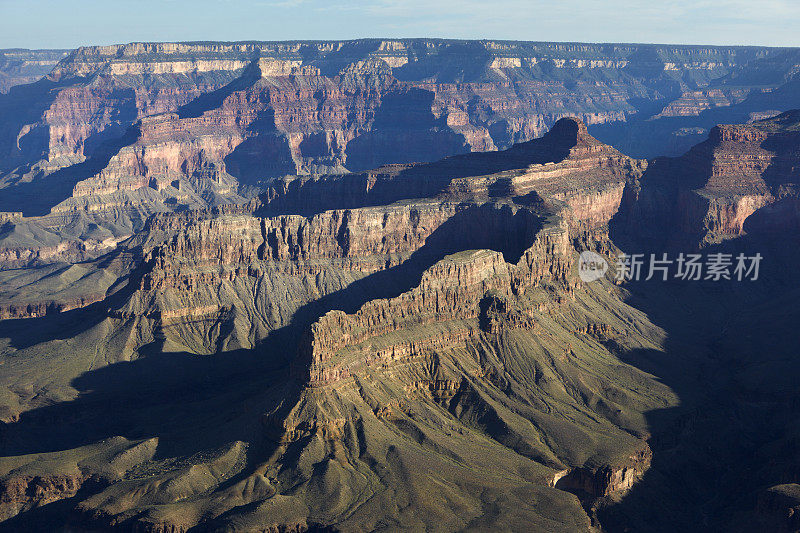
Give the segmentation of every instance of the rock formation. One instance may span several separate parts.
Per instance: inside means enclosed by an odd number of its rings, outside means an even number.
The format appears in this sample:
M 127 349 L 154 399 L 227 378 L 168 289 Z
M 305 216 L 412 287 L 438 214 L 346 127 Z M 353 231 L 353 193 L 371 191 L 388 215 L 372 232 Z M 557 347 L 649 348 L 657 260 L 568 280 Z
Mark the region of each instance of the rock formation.
M 743 235 L 748 231 L 791 229 L 797 227 L 797 215 L 782 207 L 794 205 L 797 201 L 799 175 L 797 169 L 800 164 L 800 133 L 796 130 L 800 117 L 796 110 L 748 125 L 718 125 L 712 129 L 707 140 L 699 144 L 679 158 L 661 158 L 650 163 L 638 186 L 629 189 L 631 204 L 637 206 L 628 213 L 621 213 L 618 226 L 620 233 L 639 232 L 639 237 L 663 247 L 667 245 L 692 249 L 706 246 Z
M 612 262 L 616 252 L 767 246 L 767 236 L 797 231 L 798 114 L 794 111 L 751 124 L 717 126 L 703 142 L 679 158 L 633 159 L 590 135 L 586 125 L 634 113 L 627 100 L 661 91 L 681 99 L 658 119 L 688 114 L 684 92 L 774 53 L 767 49 L 366 40 L 358 42 L 182 44 L 138 44 L 77 49 L 30 89 L 31 104 L 22 109 L 19 90 L 8 95 L 2 148 L 9 155 L 2 185 L 32 200 L 4 204 L 0 250 L 0 428 L 0 517 L 12 527 L 155 531 L 240 530 L 514 529 L 522 524 L 534 531 L 588 531 L 642 526 L 652 509 L 674 511 L 681 499 L 664 493 L 683 476 L 701 497 L 715 491 L 696 463 L 717 469 L 713 438 L 758 422 L 759 401 L 774 409 L 774 421 L 791 420 L 792 387 L 766 393 L 761 378 L 791 369 L 784 303 L 770 309 L 763 298 L 784 295 L 791 282 L 777 273 L 756 291 L 707 287 L 699 298 L 681 286 L 614 283 L 612 274 L 587 284 L 578 277 L 578 252 L 594 251 Z M 795 524 L 777 516 L 796 509 L 791 486 L 798 471 L 791 422 L 774 433 L 748 430 L 759 462 L 747 491 L 772 486 L 740 523 Z M 728 314 L 752 302 L 757 326 L 777 331 L 771 351 L 753 345 L 751 317 Z M 553 71 L 614 74 L 614 83 L 553 82 Z M 664 526 L 692 523 L 694 506 Z M 584 119 L 560 118 L 569 102 Z M 697 508 L 728 509 L 709 496 Z M 696 414 L 710 397 L 721 408 Z M 716 525 L 735 523 L 731 517 L 704 517 Z
M 11 88 L 18 85 L 28 84 L 36 81 L 49 73 L 58 62 L 68 54 L 68 50 L 38 50 L 16 49 L 1 49 L 0 54 L 0 93 L 8 93 Z
M 596 291 L 576 281 L 574 239 L 602 239 L 623 198 L 623 191 L 639 179 L 646 165 L 594 140 L 580 121 L 564 118 L 546 135 L 503 152 L 455 156 L 435 163 L 396 166 L 360 174 L 288 180 L 267 190 L 258 201 L 233 207 L 156 214 L 111 256 L 88 264 L 79 275 L 53 271 L 52 298 L 90 288 L 96 271 L 117 278 L 100 298 L 85 296 L 81 322 L 68 327 L 71 341 L 97 350 L 79 350 L 73 362 L 112 372 L 99 388 L 66 370 L 62 360 L 40 361 L 58 377 L 28 396 L 15 369 L 7 373 L 16 401 L 4 405 L 3 513 L 11 520 L 31 520 L 30 510 L 61 499 L 80 501 L 69 519 L 86 527 L 135 527 L 147 530 L 185 530 L 193 526 L 302 528 L 329 525 L 372 529 L 393 522 L 452 528 L 497 522 L 480 511 L 487 490 L 493 494 L 504 520 L 521 520 L 558 530 L 589 530 L 591 521 L 580 505 L 627 490 L 648 468 L 650 455 L 642 412 L 672 398 L 670 391 L 643 373 L 618 361 L 591 331 L 630 349 L 655 348 L 662 340 L 658 329 L 631 308 L 605 311 L 618 296 L 611 283 Z M 224 434 L 209 440 L 191 457 L 153 455 L 151 430 L 122 429 L 140 415 L 123 413 L 124 425 L 111 428 L 97 418 L 105 387 L 147 360 L 161 366 L 169 353 L 201 358 L 178 371 L 186 376 L 175 397 L 189 399 L 200 382 L 210 378 L 207 390 L 223 388 L 252 406 L 233 416 L 221 412 Z M 21 370 L 59 341 L 46 335 L 24 346 L 14 341 Z M 62 471 L 80 472 L 80 476 L 57 477 L 37 471 L 39 462 L 11 459 L 24 452 L 51 456 Z M 161 406 L 173 375 L 165 369 L 141 391 Z M 85 430 L 57 429 L 30 447 L 46 419 L 62 420 L 66 415 Z M 29 320 L 61 320 L 67 308 L 30 305 Z M 198 418 L 205 393 L 183 405 L 178 427 Z M 182 430 L 165 428 L 166 446 L 186 447 Z M 74 395 L 64 414 L 52 394 Z M 113 457 L 114 468 L 100 467 L 100 457 Z M 22 308 L 8 306 L 7 316 L 24 316 Z M 409 503 L 393 510 L 398 497 Z
M 541 135 L 562 116 L 577 116 L 590 125 L 610 124 L 596 131 L 627 149 L 632 147 L 615 133 L 614 124 L 661 124 L 661 119 L 699 115 L 706 108 L 739 117 L 742 104 L 749 115 L 797 107 L 790 85 L 797 61 L 795 51 L 761 48 L 562 44 L 515 42 L 369 39 L 354 41 L 259 43 L 148 43 L 78 48 L 58 62 L 46 77 L 0 98 L 0 211 L 18 211 L 16 199 L 23 199 L 25 244 L 13 239 L 2 244 L 4 265 L 17 266 L 97 257 L 142 228 L 145 219 L 153 213 L 242 202 L 276 178 L 365 171 L 384 165 L 434 161 L 453 154 L 503 149 Z M 658 127 L 671 136 L 673 131 L 705 132 L 707 117 L 700 124 Z M 43 57 L 54 58 L 59 53 L 6 51 L 7 58 Z M 759 88 L 744 82 L 758 72 Z M 661 153 L 666 142 L 650 148 L 648 154 Z M 651 106 L 666 101 L 671 102 L 659 113 Z M 636 139 L 655 140 L 659 135 L 645 134 Z

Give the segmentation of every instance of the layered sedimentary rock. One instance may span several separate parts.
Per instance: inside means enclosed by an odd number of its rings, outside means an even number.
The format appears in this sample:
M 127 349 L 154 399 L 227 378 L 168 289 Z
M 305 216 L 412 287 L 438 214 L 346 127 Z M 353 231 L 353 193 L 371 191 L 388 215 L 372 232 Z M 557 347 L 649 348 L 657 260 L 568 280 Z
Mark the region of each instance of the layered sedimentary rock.
M 434 160 L 454 152 L 500 148 L 537 136 L 564 114 L 583 116 L 588 123 L 622 119 L 637 112 L 633 98 L 659 98 L 685 84 L 702 84 L 775 52 L 768 49 L 706 49 L 516 43 L 370 40 L 356 42 L 211 44 L 137 44 L 77 49 L 54 69 L 48 83 L 8 101 L 8 105 L 33 107 L 23 116 L 17 111 L 11 115 L 4 149 L 7 160 L 38 166 L 46 173 L 89 157 L 102 141 L 116 137 L 138 120 L 164 113 L 178 113 L 183 120 L 170 122 L 177 138 L 200 117 L 234 143 L 217 154 L 205 154 L 223 171 L 223 158 L 245 139 L 250 139 L 229 161 L 237 178 L 261 179 L 285 173 L 313 173 L 346 167 L 352 170 L 411 160 Z M 550 72 L 555 69 L 573 77 L 605 73 L 612 77 L 598 83 L 554 81 Z M 265 150 L 264 142 L 273 152 L 274 163 L 263 169 L 247 157 L 254 149 Z M 38 90 L 52 87 L 58 90 L 39 96 Z M 132 174 L 153 172 L 132 166 Z M 405 147 L 402 151 L 391 150 L 399 142 Z
M 718 125 L 712 129 L 706 141 L 697 145 L 680 158 L 662 158 L 651 162 L 638 187 L 629 189 L 632 210 L 622 213 L 619 229 L 631 233 L 641 232 L 656 242 L 694 248 L 741 236 L 749 230 L 768 230 L 788 229 L 796 226 L 796 216 L 780 208 L 796 203 L 797 193 L 800 136 L 797 131 L 798 113 L 793 111 L 773 118 L 745 125 Z M 679 226 L 670 229 L 668 221 Z M 637 223 L 626 217 L 634 216 Z
M 151 213 L 242 203 L 278 178 L 364 171 L 383 165 L 437 160 L 452 154 L 503 149 L 538 136 L 564 115 L 580 116 L 590 126 L 644 119 L 655 112 L 650 103 L 670 101 L 659 118 L 697 114 L 701 106 L 723 110 L 727 101 L 746 104 L 748 116 L 786 108 L 790 100 L 795 51 L 761 48 L 562 44 L 516 42 L 374 39 L 354 41 L 260 43 L 149 43 L 79 48 L 57 63 L 47 77 L 0 98 L 0 210 L 16 211 L 19 198 L 24 206 L 26 243 L 0 243 L 14 266 L 96 257 L 140 229 Z M 665 131 L 706 131 L 701 127 L 668 127 Z M 600 129 L 606 140 L 615 135 Z M 636 139 L 657 139 L 648 133 Z M 80 251 L 80 241 L 92 241 Z M 64 241 L 59 250 L 51 242 Z M 738 89 L 727 88 L 736 79 Z M 86 236 L 87 224 L 95 235 Z
M 592 131 L 595 136 L 634 157 L 649 158 L 680 155 L 705 138 L 716 124 L 742 124 L 766 119 L 790 110 L 800 108 L 800 79 L 795 68 L 789 68 L 766 56 L 758 58 L 720 78 L 714 80 L 704 87 L 686 90 L 680 97 L 671 101 L 652 115 L 642 114 L 624 123 L 619 122 L 596 125 Z M 788 58 L 794 51 L 786 51 Z M 754 81 L 759 80 L 763 85 Z
M 592 250 L 612 261 L 617 245 L 710 247 L 747 242 L 765 229 L 799 229 L 795 188 L 798 141 L 795 113 L 755 124 L 717 127 L 706 142 L 678 159 L 634 160 L 593 138 L 579 119 L 560 119 L 546 135 L 503 151 L 455 155 L 432 163 L 389 165 L 356 174 L 291 177 L 275 181 L 250 200 L 150 214 L 111 254 L 79 265 L 22 268 L 4 276 L 4 314 L 21 319 L 0 321 L 2 360 L 0 510 L 11 526 L 30 527 L 39 520 L 89 529 L 167 531 L 199 529 L 512 529 L 520 524 L 539 531 L 620 530 L 649 523 L 652 509 L 675 511 L 674 483 L 703 496 L 696 508 L 728 509 L 738 503 L 717 502 L 718 483 L 708 483 L 698 463 L 712 470 L 729 458 L 755 465 L 735 481 L 744 486 L 790 482 L 796 470 L 791 427 L 775 438 L 760 419 L 792 417 L 777 407 L 797 401 L 790 384 L 765 394 L 762 376 L 794 375 L 786 346 L 777 341 L 762 350 L 750 334 L 760 328 L 783 331 L 794 300 L 775 260 L 763 288 L 789 303 L 715 285 L 699 295 L 680 285 L 616 285 L 610 277 L 584 284 L 578 276 L 578 251 Z M 141 122 L 141 136 L 114 155 L 96 178 L 113 189 L 128 166 L 143 165 L 157 173 L 147 189 L 160 192 L 188 181 L 165 154 L 176 154 L 208 183 L 225 184 L 221 177 L 158 132 L 182 119 L 179 113 Z M 795 507 L 790 488 L 770 492 L 747 517 L 708 517 L 715 524 L 781 523 L 775 516 Z M 717 432 L 726 436 L 747 431 L 758 453 L 711 454 Z M 197 139 L 218 134 L 199 115 L 184 120 Z M 665 513 L 665 527 L 697 523 L 698 517 Z M 29 307 L 10 305 L 27 287 L 39 287 Z M 85 306 L 69 311 L 37 302 L 70 302 L 82 295 Z M 269 68 L 283 73 L 306 67 L 288 59 Z M 740 315 L 742 292 L 755 307 Z M 64 515 L 45 512 L 57 500 Z M 721 415 L 703 407 L 722 405 Z
M 633 349 L 656 349 L 663 340 L 661 331 L 630 307 L 607 313 L 619 290 L 607 282 L 595 289 L 577 283 L 574 240 L 602 239 L 608 222 L 620 207 L 623 189 L 637 181 L 645 166 L 594 140 L 580 121 L 565 118 L 544 137 L 499 153 L 456 156 L 436 163 L 399 166 L 360 174 L 286 181 L 250 204 L 155 215 L 116 252 L 82 272 L 52 271 L 54 296 L 87 290 L 95 271 L 117 275 L 100 301 L 81 309 L 33 319 L 55 322 L 29 341 L 11 340 L 5 349 L 28 362 L 5 373 L 10 398 L 3 406 L 4 431 L 2 467 L 4 516 L 21 524 L 45 503 L 73 497 L 71 520 L 82 527 L 182 530 L 194 527 L 301 529 L 326 526 L 373 529 L 393 524 L 452 528 L 501 526 L 522 520 L 544 530 L 588 531 L 592 523 L 580 505 L 629 489 L 648 467 L 644 410 L 673 401 L 672 393 L 645 374 L 619 361 L 604 342 Z M 16 457 L 46 457 L 64 473 L 79 467 L 80 479 L 63 475 Z M 123 390 L 126 404 L 109 427 L 103 412 Z M 69 346 L 94 346 L 65 360 L 42 355 Z M 48 377 L 31 381 L 23 369 L 35 358 Z M 501 513 L 492 518 L 482 508 L 488 493 Z M 147 376 L 143 389 L 120 385 L 137 376 Z M 71 420 L 80 431 L 48 424 L 48 420 Z M 154 455 L 153 433 L 160 435 L 159 448 L 176 451 Z M 77 377 L 73 365 L 96 369 Z M 32 274 L 23 268 L 18 283 L 21 287 Z
M 16 49 L 5 49 L 0 51 L 0 93 L 8 93 L 12 86 L 27 84 L 34 82 L 48 74 L 62 58 L 68 54 L 68 50 L 38 50 Z
M 659 114 L 654 116 L 654 118 L 690 116 L 695 116 L 699 115 L 706 110 L 721 107 L 726 107 L 740 103 L 745 99 L 750 90 L 740 88 L 727 90 L 715 88 L 704 90 L 686 92 L 679 98 L 669 103 Z

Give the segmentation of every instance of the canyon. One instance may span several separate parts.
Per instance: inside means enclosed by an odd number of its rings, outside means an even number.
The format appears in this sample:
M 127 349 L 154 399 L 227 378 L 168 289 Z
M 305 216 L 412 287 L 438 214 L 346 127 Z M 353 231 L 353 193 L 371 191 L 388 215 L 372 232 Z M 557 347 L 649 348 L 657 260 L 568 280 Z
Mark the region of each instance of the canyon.
M 0 205 L 0 530 L 193 531 L 511 530 L 552 531 L 796 530 L 800 476 L 795 409 L 797 284 L 792 275 L 800 243 L 800 111 L 791 110 L 795 49 L 565 44 L 417 39 L 264 43 L 140 43 L 73 50 L 42 79 L 2 94 Z M 622 253 L 763 254 L 761 278 L 746 282 L 617 280 L 615 259 Z M 635 158 L 600 138 L 616 136 L 622 120 L 633 132 L 729 112 L 738 119 L 709 126 L 705 139 L 673 157 Z M 599 281 L 581 281 L 579 256 L 591 250 L 612 265 Z M 769 90 L 740 82 L 754 71 L 773 84 Z
M 665 234 L 665 247 L 680 235 L 698 249 L 721 246 L 795 223 L 777 206 L 794 198 L 792 172 L 799 145 L 793 113 L 749 126 L 719 126 L 705 143 L 670 163 L 632 159 L 591 137 L 582 121 L 563 118 L 544 136 L 504 151 L 454 156 L 434 163 L 396 165 L 365 173 L 289 179 L 242 205 L 157 214 L 109 256 L 85 263 L 68 291 L 83 301 L 71 309 L 29 304 L 35 313 L 2 323 L 5 346 L 2 508 L 8 524 L 34 524 L 63 519 L 77 527 L 178 531 L 193 528 L 280 529 L 413 527 L 478 528 L 525 522 L 535 529 L 574 531 L 638 522 L 641 509 L 625 507 L 649 486 L 663 443 L 647 413 L 678 410 L 669 420 L 682 420 L 676 390 L 637 367 L 656 354 L 674 354 L 677 336 L 635 305 L 638 288 L 616 285 L 611 278 L 590 285 L 577 279 L 576 253 L 585 246 L 609 256 L 618 248 L 610 236 L 649 241 L 648 221 L 677 220 L 675 235 Z M 112 279 L 106 295 L 82 294 L 97 270 Z M 775 498 L 754 508 L 751 520 L 774 520 Z M 497 509 L 492 519 L 481 508 L 489 493 Z M 41 322 L 35 337 L 28 335 L 31 320 Z M 702 351 L 695 340 L 683 359 Z M 50 298 L 56 302 L 65 290 L 59 283 Z M 717 202 L 701 202 L 711 191 L 719 195 Z M 762 214 L 771 224 L 749 225 Z M 667 180 L 665 168 L 681 168 Z M 659 288 L 648 298 L 664 298 Z
M 210 520 L 236 528 L 307 529 L 335 522 L 343 529 L 384 527 L 393 522 L 459 529 L 480 518 L 483 493 L 490 490 L 507 521 L 514 515 L 565 531 L 592 527 L 581 503 L 629 489 L 651 462 L 643 412 L 675 400 L 670 391 L 631 366 L 620 363 L 598 339 L 613 339 L 629 349 L 656 349 L 664 335 L 633 308 L 604 312 L 618 294 L 613 284 L 591 290 L 576 281 L 573 237 L 588 234 L 601 239 L 628 186 L 641 176 L 646 166 L 591 138 L 582 122 L 563 118 L 544 136 L 501 152 L 456 156 L 435 163 L 406 165 L 378 171 L 291 182 L 269 190 L 245 212 L 222 208 L 158 214 L 108 258 L 96 259 L 92 267 L 120 277 L 101 301 L 81 295 L 87 305 L 71 310 L 30 305 L 38 315 L 5 322 L 15 328 L 31 320 L 54 321 L 52 333 L 27 341 L 10 334 L 7 347 L 22 373 L 36 359 L 45 381 L 35 384 L 8 367 L 8 391 L 30 386 L 40 392 L 5 405 L 3 510 L 9 522 L 31 520 L 51 502 L 81 499 L 71 519 L 79 527 L 185 530 Z M 200 455 L 164 461 L 164 448 L 184 448 L 198 431 L 207 434 Z M 209 419 L 226 427 L 208 432 L 203 405 L 220 402 L 218 394 L 238 396 Z M 174 369 L 136 369 L 166 363 L 172 353 L 184 379 L 171 403 Z M 128 371 L 146 374 L 148 383 L 131 389 L 109 385 L 129 381 Z M 54 458 L 61 478 L 37 471 L 42 455 Z M 156 438 L 136 430 L 143 416 L 159 425 Z M 122 393 L 130 407 L 105 420 Z M 72 294 L 95 285 L 85 277 L 68 286 Z M 401 497 L 412 502 L 403 509 L 378 511 Z M 64 352 L 63 341 L 77 348 L 68 359 L 46 355 Z M 151 408 L 174 410 L 169 422 L 152 413 Z M 66 368 L 92 367 L 82 378 Z M 427 499 L 441 482 L 449 489 Z M 459 512 L 446 511 L 457 500 Z
M 138 43 L 80 48 L 65 55 L 63 51 L 5 51 L 0 69 L 14 85 L 0 99 L 0 210 L 15 227 L 0 238 L 0 258 L 7 267 L 90 259 L 113 249 L 119 241 L 137 232 L 152 213 L 245 203 L 278 178 L 364 172 L 383 165 L 435 161 L 454 154 L 499 150 L 540 136 L 560 118 L 574 115 L 590 126 L 594 135 L 632 156 L 678 155 L 696 143 L 717 123 L 739 123 L 800 107 L 796 96 L 798 51 L 778 48 L 584 44 L 422 39 L 388 40 L 368 39 L 345 41 L 214 43 Z M 44 77 L 27 85 L 22 83 L 46 72 Z
M 36 81 L 48 74 L 58 62 L 68 54 L 70 50 L 38 50 L 16 49 L 0 49 L 0 93 L 8 93 L 12 87 L 31 83 Z

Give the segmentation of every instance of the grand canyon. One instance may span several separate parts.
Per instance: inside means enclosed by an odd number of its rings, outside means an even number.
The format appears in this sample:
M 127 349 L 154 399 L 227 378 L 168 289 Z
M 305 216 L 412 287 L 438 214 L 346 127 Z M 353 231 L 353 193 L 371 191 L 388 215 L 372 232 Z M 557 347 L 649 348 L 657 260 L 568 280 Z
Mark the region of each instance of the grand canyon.
M 800 319 L 800 48 L 423 39 L 363 39 L 342 41 L 135 43 L 61 50 L 0 49 L 0 531 L 125 531 L 169 533 L 204 531 L 800 531 L 800 403 L 797 323 Z M 761 258 L 759 275 L 740 277 L 619 276 L 619 254 L 675 258 L 681 254 Z M 609 271 L 592 282 L 582 276 L 586 253 L 608 264 Z

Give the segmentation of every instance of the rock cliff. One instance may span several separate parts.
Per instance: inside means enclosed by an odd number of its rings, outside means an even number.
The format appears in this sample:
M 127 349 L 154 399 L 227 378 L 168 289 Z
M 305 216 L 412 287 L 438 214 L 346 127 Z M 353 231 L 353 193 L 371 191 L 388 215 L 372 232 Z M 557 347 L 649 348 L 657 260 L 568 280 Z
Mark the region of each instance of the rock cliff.
M 606 45 L 416 39 L 392 40 L 369 39 L 353 41 L 210 43 L 146 43 L 78 48 L 59 61 L 45 78 L 0 97 L 0 188 L 0 210 L 16 211 L 15 199 L 24 198 L 24 214 L 36 228 L 44 240 L 86 240 L 73 227 L 92 223 L 116 239 L 136 232 L 151 213 L 241 202 L 275 178 L 364 171 L 384 165 L 434 161 L 453 154 L 497 150 L 540 136 L 562 116 L 576 116 L 591 125 L 643 120 L 656 113 L 652 105 L 671 102 L 658 117 L 671 118 L 739 105 L 758 92 L 762 99 L 748 106 L 748 114 L 787 109 L 793 93 L 789 87 L 797 60 L 795 51 L 763 48 Z M 48 244 L 40 241 L 41 253 L 32 252 L 29 261 L 52 261 Z M 615 138 L 614 131 L 599 129 L 605 139 Z M 656 139 L 658 135 L 639 135 L 636 139 Z M 82 252 L 86 259 L 98 254 Z
M 583 121 L 563 117 L 545 135 L 503 150 L 452 155 L 434 162 L 406 162 L 354 173 L 283 177 L 253 189 L 247 202 L 228 186 L 216 148 L 246 142 L 231 125 L 253 119 L 237 108 L 221 122 L 205 119 L 241 89 L 238 84 L 191 108 L 139 119 L 124 147 L 107 151 L 102 169 L 74 185 L 70 199 L 34 221 L 11 211 L 4 218 L 7 253 L 19 268 L 0 272 L 0 323 L 0 516 L 19 529 L 67 524 L 82 529 L 162 531 L 241 530 L 511 529 L 521 523 L 540 531 L 586 531 L 641 526 L 653 510 L 681 501 L 663 491 L 688 478 L 697 494 L 714 493 L 696 462 L 714 469 L 728 457 L 713 451 L 715 433 L 747 432 L 759 446 L 752 471 L 772 485 L 795 473 L 791 428 L 777 437 L 762 428 L 758 418 L 791 419 L 792 388 L 764 393 L 761 376 L 793 368 L 785 343 L 776 342 L 774 359 L 758 359 L 751 332 L 766 327 L 786 333 L 784 312 L 794 303 L 786 278 L 767 276 L 764 293 L 704 286 L 700 296 L 677 284 L 617 284 L 611 272 L 595 283 L 580 282 L 578 254 L 589 249 L 612 261 L 619 247 L 717 247 L 740 244 L 766 233 L 800 228 L 796 211 L 797 112 L 746 125 L 716 127 L 707 140 L 677 159 L 635 160 L 592 137 Z M 146 45 L 79 50 L 53 74 L 54 82 L 111 68 L 111 76 L 171 75 L 222 68 L 214 57 L 238 45 Z M 290 43 L 239 67 L 259 76 L 239 97 L 263 104 L 253 87 L 326 72 L 325 58 L 298 60 Z M 28 235 L 58 217 L 74 234 L 73 264 L 30 265 L 10 251 Z M 119 198 L 139 221 L 108 218 L 106 230 L 75 206 L 106 194 Z M 796 507 L 786 487 L 765 494 L 747 520 L 790 527 L 777 516 Z M 98 258 L 78 249 L 81 235 L 119 239 Z M 140 64 L 125 57 L 145 53 L 170 58 L 160 64 Z M 710 399 L 722 406 L 722 414 L 692 415 Z M 172 195 L 182 208 L 159 208 L 157 195 Z M 381 62 L 405 69 L 390 46 Z M 195 46 L 208 56 L 177 64 Z M 729 508 L 711 497 L 697 507 Z M 687 511 L 666 526 L 693 522 Z M 729 314 L 753 301 L 753 314 Z M 517 65 L 513 59 L 494 60 L 497 69 Z M 776 294 L 792 304 L 767 307 Z
M 68 50 L 38 50 L 16 49 L 2 49 L 0 53 L 0 93 L 8 93 L 12 87 L 35 82 L 49 73 L 61 59 L 65 57 L 69 52 Z
M 638 185 L 629 189 L 631 210 L 620 212 L 620 232 L 640 232 L 655 243 L 692 248 L 703 247 L 745 234 L 749 229 L 759 231 L 795 227 L 797 217 L 778 207 L 795 203 L 798 192 L 799 137 L 797 127 L 800 117 L 795 110 L 772 118 L 746 125 L 718 125 L 712 129 L 706 141 L 697 145 L 679 158 L 662 158 L 651 162 Z
M 577 119 L 562 119 L 547 135 L 500 152 L 458 155 L 434 163 L 398 165 L 363 173 L 283 180 L 249 203 L 154 214 L 113 252 L 72 272 L 57 266 L 21 269 L 6 284 L 8 294 L 32 283 L 40 288 L 35 301 L 63 300 L 63 308 L 48 304 L 6 305 L 6 316 L 54 322 L 52 328 L 68 328 L 71 341 L 97 350 L 79 349 L 69 362 L 44 356 L 65 332 L 7 346 L 20 360 L 34 358 L 57 379 L 32 386 L 20 373 L 28 362 L 7 373 L 14 400 L 4 404 L 3 514 L 21 522 L 51 501 L 76 501 L 69 519 L 82 527 L 134 527 L 150 531 L 187 530 L 197 524 L 305 529 L 320 526 L 375 528 L 386 521 L 456 528 L 487 518 L 480 509 L 486 490 L 495 495 L 503 515 L 566 531 L 590 529 L 591 521 L 579 503 L 627 491 L 648 467 L 644 410 L 673 399 L 668 389 L 618 360 L 594 332 L 632 350 L 656 347 L 663 340 L 658 329 L 630 307 L 606 311 L 620 295 L 612 283 L 594 289 L 577 282 L 575 241 L 607 238 L 607 225 L 622 203 L 623 191 L 639 179 L 647 165 L 598 142 Z M 109 384 L 127 382 L 142 364 L 167 365 L 175 360 L 173 369 L 143 369 L 149 385 L 129 391 L 128 404 L 143 401 L 157 410 L 187 400 L 166 424 L 139 410 L 123 412 L 124 424 L 107 426 L 98 407 L 123 390 Z M 199 423 L 193 434 L 213 420 L 228 429 L 185 456 L 184 424 L 196 424 L 213 388 L 241 399 L 223 403 L 236 407 Z M 40 462 L 15 458 L 21 453 L 49 458 L 64 474 L 34 473 Z M 154 430 L 176 449 L 166 458 L 147 446 Z M 107 377 L 78 377 L 67 367 L 87 365 Z M 60 426 L 30 449 L 31 437 L 47 428 L 47 419 Z M 84 295 L 83 308 L 68 310 L 66 295 Z M 68 418 L 85 428 L 78 433 L 59 425 Z M 391 509 L 397 497 L 410 499 L 402 509 Z M 142 431 L 122 428 L 139 418 Z M 101 467 L 112 456 L 118 469 Z M 175 371 L 185 377 L 175 389 Z M 55 395 L 73 398 L 61 405 Z

